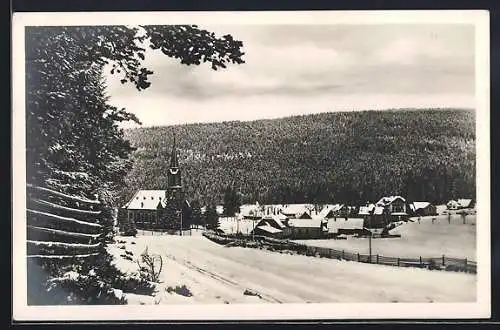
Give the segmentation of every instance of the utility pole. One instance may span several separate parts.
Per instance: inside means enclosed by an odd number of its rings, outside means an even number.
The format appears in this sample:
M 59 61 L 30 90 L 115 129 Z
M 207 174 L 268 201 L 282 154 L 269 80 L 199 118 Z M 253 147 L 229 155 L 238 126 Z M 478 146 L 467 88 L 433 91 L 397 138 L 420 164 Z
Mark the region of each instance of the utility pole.
M 252 233 L 252 240 L 255 241 L 255 219 L 252 219 L 253 228 Z
M 369 254 L 370 262 L 371 264 L 372 247 L 372 229 L 371 231 L 372 223 L 372 217 L 373 215 L 370 216 L 369 227 L 370 227 L 369 230 Z
M 372 254 L 372 221 L 374 210 L 373 210 L 369 213 L 371 213 L 369 216 L 369 259 L 370 257 L 369 261 L 371 264 Z

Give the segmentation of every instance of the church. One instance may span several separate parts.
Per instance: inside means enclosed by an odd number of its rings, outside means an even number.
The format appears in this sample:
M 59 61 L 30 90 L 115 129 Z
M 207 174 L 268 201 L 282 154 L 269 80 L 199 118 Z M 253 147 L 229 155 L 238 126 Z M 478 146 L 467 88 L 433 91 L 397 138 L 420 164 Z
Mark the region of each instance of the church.
M 138 190 L 126 204 L 122 206 L 119 212 L 119 222 L 121 228 L 126 223 L 134 223 L 137 229 L 157 230 L 178 229 L 182 226 L 182 228 L 188 228 L 189 224 L 190 206 L 189 202 L 184 198 L 184 194 L 182 182 L 181 171 L 179 165 L 175 137 L 175 133 L 174 136 L 172 150 L 170 157 L 170 165 L 167 175 L 167 190 Z

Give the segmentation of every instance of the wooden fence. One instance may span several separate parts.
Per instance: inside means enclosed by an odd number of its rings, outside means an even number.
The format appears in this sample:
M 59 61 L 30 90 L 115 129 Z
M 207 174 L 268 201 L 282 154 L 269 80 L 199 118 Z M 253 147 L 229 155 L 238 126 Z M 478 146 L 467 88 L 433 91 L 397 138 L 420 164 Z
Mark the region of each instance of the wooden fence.
M 446 256 L 426 258 L 421 257 L 416 258 L 391 257 L 379 255 L 371 255 L 356 253 L 350 251 L 319 247 L 310 246 L 289 241 L 262 236 L 228 235 L 218 235 L 214 233 L 207 232 L 202 235 L 217 243 L 227 245 L 240 245 L 250 247 L 254 246 L 247 241 L 255 241 L 260 243 L 259 247 L 263 245 L 269 249 L 277 251 L 293 251 L 303 255 L 334 259 L 360 262 L 401 267 L 414 267 L 431 269 L 472 273 L 477 273 L 477 263 L 466 258 L 451 258 Z
M 100 253 L 102 246 L 103 226 L 99 223 L 102 215 L 101 203 L 96 200 L 92 200 L 66 194 L 46 188 L 28 184 L 27 189 L 27 259 L 63 259 L 70 260 L 93 257 Z

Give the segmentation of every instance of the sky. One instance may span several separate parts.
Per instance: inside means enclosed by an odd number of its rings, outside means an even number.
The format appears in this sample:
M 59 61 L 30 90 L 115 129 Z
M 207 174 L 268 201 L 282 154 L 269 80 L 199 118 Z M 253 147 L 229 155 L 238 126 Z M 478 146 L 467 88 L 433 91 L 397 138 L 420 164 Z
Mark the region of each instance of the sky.
M 150 77 L 151 87 L 139 92 L 130 84 L 121 85 L 117 76 L 107 76 L 108 92 L 112 104 L 136 114 L 145 127 L 198 122 L 216 122 L 232 120 L 251 120 L 313 113 L 380 109 L 446 107 L 475 108 L 474 48 L 474 26 L 462 24 L 434 25 L 424 24 L 400 25 L 213 25 L 200 27 L 214 32 L 220 36 L 228 34 L 243 42 L 244 65 L 229 65 L 227 69 L 214 71 L 208 65 L 185 66 L 157 51 L 147 51 L 145 65 L 155 73 Z M 125 127 L 136 126 L 128 123 Z

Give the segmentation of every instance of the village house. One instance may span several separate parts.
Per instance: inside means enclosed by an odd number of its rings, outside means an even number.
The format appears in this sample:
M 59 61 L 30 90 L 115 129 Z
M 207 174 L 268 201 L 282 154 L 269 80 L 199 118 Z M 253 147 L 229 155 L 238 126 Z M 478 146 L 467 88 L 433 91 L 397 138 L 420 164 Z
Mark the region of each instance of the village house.
M 314 205 L 308 204 L 286 204 L 281 211 L 281 215 L 282 214 L 291 219 L 312 219 L 312 212 L 314 209 Z
M 288 219 L 288 225 L 290 228 L 290 233 L 289 237 L 293 239 L 316 239 L 323 238 L 327 235 L 328 231 L 326 221 L 319 219 Z
M 372 214 L 372 213 L 375 208 L 375 204 L 369 203 L 367 203 L 367 205 L 360 206 L 359 208 L 358 215 L 362 217 L 368 216 L 368 215 Z
M 322 210 L 318 213 L 318 218 L 327 219 L 331 219 L 341 217 L 345 217 L 343 218 L 349 217 L 351 212 L 351 208 L 348 206 L 344 204 L 334 204 L 332 205 L 325 205 Z
M 430 216 L 437 215 L 437 211 L 436 206 L 433 205 L 429 202 L 414 202 L 410 204 L 410 208 L 413 214 L 417 215 L 418 216 Z
M 460 209 L 470 208 L 474 208 L 475 204 L 473 199 L 459 199 L 457 200 Z
M 288 219 L 283 215 L 265 215 L 256 225 L 252 232 L 252 234 L 264 236 L 268 236 L 278 238 L 282 238 L 289 237 L 291 233 L 291 229 L 288 225 Z
M 388 224 L 395 221 L 406 221 L 409 217 L 408 213 L 410 209 L 407 205 L 405 199 L 399 196 L 382 197 L 376 204 L 368 203 L 365 205 L 359 207 L 358 216 L 359 217 L 364 219 L 364 227 L 371 230 L 376 229 L 381 229 L 387 227 Z
M 327 225 L 328 233 L 336 235 L 359 235 L 364 234 L 366 230 L 364 224 L 364 218 L 335 218 L 333 219 L 329 219 Z
M 284 205 L 282 204 L 267 204 L 262 206 L 263 212 L 266 215 L 275 215 L 280 214 L 284 207 Z
M 410 211 L 406 201 L 403 197 L 399 196 L 391 196 L 387 197 L 383 197 L 376 203 L 376 207 L 381 207 L 386 210 L 385 212 L 389 214 L 389 222 L 398 221 L 406 221 L 409 216 L 408 212 Z M 384 211 L 376 210 L 377 215 L 384 215 Z
M 459 199 L 455 200 L 450 200 L 446 205 L 448 210 L 453 210 L 464 209 L 473 208 L 475 207 L 475 203 L 473 199 Z
M 240 209 L 239 216 L 245 219 L 257 220 L 262 218 L 264 214 L 262 207 L 258 204 L 260 203 L 257 203 L 253 204 L 244 204 L 240 206 Z
M 448 210 L 456 210 L 460 208 L 460 203 L 459 205 L 458 201 L 454 200 L 450 200 L 446 205 Z

